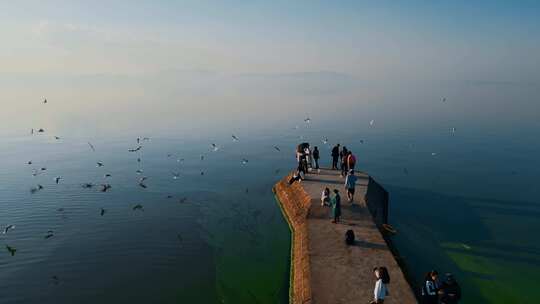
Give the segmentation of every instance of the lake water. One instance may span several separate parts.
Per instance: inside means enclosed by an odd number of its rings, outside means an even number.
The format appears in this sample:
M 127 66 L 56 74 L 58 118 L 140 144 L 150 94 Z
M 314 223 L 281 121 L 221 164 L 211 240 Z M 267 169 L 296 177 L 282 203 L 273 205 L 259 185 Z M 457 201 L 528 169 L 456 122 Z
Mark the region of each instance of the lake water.
M 0 226 L 15 225 L 15 229 L 0 235 L 0 303 L 287 303 L 289 272 L 290 233 L 271 191 L 272 185 L 294 167 L 293 150 L 297 143 L 307 141 L 320 147 L 323 164 L 328 165 L 330 146 L 340 141 L 357 154 L 358 166 L 379 181 L 390 193 L 390 222 L 398 231 L 394 241 L 413 278 L 418 282 L 429 269 L 454 273 L 463 289 L 463 303 L 528 303 L 540 301 L 540 291 L 534 288 L 540 277 L 540 217 L 539 189 L 534 182 L 540 171 L 538 132 L 539 128 L 535 103 L 522 99 L 513 106 L 491 108 L 485 97 L 473 106 L 464 101 L 451 107 L 462 109 L 450 111 L 445 103 L 417 101 L 409 95 L 408 102 L 366 106 L 346 105 L 336 111 L 318 111 L 309 125 L 303 122 L 304 117 L 284 118 L 272 126 L 238 131 L 239 141 L 234 143 L 229 132 L 216 128 L 206 131 L 216 135 L 199 138 L 194 133 L 188 139 L 165 132 L 146 131 L 150 138 L 139 152 L 127 152 L 137 144 L 134 136 L 95 137 L 68 131 L 57 141 L 48 133 L 32 136 L 23 131 L 2 137 L 0 153 Z M 81 185 L 87 182 L 113 185 L 108 192 L 100 192 L 98 187 L 84 189 Z M 15 256 L 10 256 L 4 245 L 17 248 Z M 137 184 L 141 176 L 147 176 L 144 189 Z M 45 188 L 32 194 L 29 190 L 38 184 Z M 32 177 L 32 169 L 48 168 Z M 212 151 L 211 143 L 216 143 L 220 150 Z M 64 177 L 58 185 L 54 180 L 55 176 Z M 95 152 L 88 147 L 87 140 L 95 146 Z M 173 172 L 180 172 L 179 179 L 173 179 Z M 144 210 L 132 210 L 139 203 Z M 55 236 L 45 238 L 50 229 Z M 520 90 L 507 87 L 503 92 Z M 329 145 L 321 143 L 328 136 Z M 98 160 L 105 166 L 95 167 Z

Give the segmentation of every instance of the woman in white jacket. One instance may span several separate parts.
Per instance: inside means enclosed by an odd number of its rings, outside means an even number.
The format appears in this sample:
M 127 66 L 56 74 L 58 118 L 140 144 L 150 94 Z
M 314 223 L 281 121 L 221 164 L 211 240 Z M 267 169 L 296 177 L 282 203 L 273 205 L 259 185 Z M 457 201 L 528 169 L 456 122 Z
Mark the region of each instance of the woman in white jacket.
M 375 276 L 377 280 L 375 284 L 374 293 L 374 298 L 371 304 L 380 304 L 384 303 L 384 298 L 388 295 L 387 284 L 389 284 L 390 280 L 390 278 L 387 270 L 386 267 L 376 267 L 373 271 Z

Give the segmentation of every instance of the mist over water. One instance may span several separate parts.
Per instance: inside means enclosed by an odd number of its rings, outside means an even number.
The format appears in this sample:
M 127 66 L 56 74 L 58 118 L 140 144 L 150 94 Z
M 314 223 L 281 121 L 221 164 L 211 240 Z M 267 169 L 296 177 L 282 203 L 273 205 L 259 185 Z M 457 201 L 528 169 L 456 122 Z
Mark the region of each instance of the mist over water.
M 329 149 L 338 142 L 356 153 L 359 168 L 373 177 L 390 192 L 390 223 L 399 231 L 394 240 L 412 278 L 418 282 L 432 269 L 455 274 L 463 289 L 463 303 L 540 303 L 536 285 L 540 276 L 539 191 L 534 182 L 540 171 L 540 78 L 539 5 L 533 2 L 470 1 L 405 3 L 342 1 L 282 1 L 241 3 L 236 1 L 110 2 L 106 5 L 60 0 L 53 3 L 26 1 L 0 3 L 0 228 L 15 225 L 7 234 L 0 234 L 0 303 L 288 303 L 290 232 L 271 191 L 272 185 L 295 167 L 294 146 L 303 141 L 320 147 L 323 165 L 329 165 Z M 82 183 L 112 184 L 108 192 L 81 187 Z M 127 152 L 137 146 L 136 137 L 149 137 L 139 152 Z M 147 189 L 137 183 L 145 175 Z M 5 245 L 17 249 L 12 257 Z M 44 189 L 30 193 L 39 183 Z

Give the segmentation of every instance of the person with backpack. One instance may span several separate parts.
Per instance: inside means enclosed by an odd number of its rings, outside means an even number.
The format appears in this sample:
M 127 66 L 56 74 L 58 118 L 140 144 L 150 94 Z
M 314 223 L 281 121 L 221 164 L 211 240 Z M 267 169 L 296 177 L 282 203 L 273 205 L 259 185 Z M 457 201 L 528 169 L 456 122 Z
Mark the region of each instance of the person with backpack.
M 312 153 L 313 159 L 315 163 L 315 169 L 319 170 L 319 157 L 320 157 L 318 148 L 319 147 L 315 146 L 313 151 Z
M 337 145 L 333 147 L 331 154 L 332 158 L 332 168 L 333 170 L 337 170 L 338 168 L 338 160 L 340 152 L 339 150 L 340 146 L 340 144 L 337 144 Z
M 331 211 L 332 219 L 333 217 L 332 223 L 338 223 L 340 219 L 341 213 L 341 198 L 339 194 L 339 190 L 338 189 L 334 189 L 334 195 L 331 200 Z
M 422 299 L 422 304 L 437 304 L 438 302 L 438 291 L 433 276 L 433 272 L 428 272 L 425 276 L 424 282 L 422 285 L 421 293 Z
M 355 188 L 357 180 L 357 178 L 354 173 L 354 170 L 350 169 L 352 170 L 349 170 L 348 174 L 345 180 L 345 187 L 347 191 L 348 202 L 351 203 L 353 202 L 354 198 Z
M 390 282 L 390 278 L 386 267 L 375 267 L 373 271 L 375 276 L 376 280 L 374 291 L 374 299 L 369 303 L 374 304 L 380 304 L 384 303 L 384 299 L 388 296 L 388 290 L 387 286 Z

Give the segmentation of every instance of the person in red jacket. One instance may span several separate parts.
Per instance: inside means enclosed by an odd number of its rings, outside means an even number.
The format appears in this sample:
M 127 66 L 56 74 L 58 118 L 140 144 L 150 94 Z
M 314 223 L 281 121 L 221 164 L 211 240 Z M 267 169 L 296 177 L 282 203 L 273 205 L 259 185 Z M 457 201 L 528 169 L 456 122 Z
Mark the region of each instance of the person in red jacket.
M 347 162 L 347 168 L 350 170 L 354 170 L 355 168 L 356 161 L 356 157 L 353 155 L 351 151 L 348 151 Z

